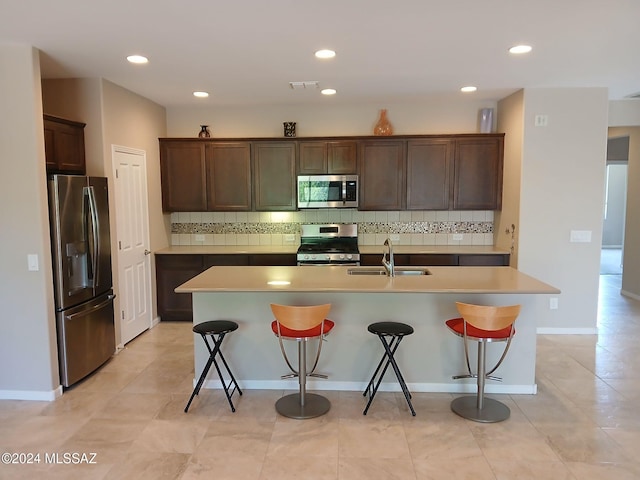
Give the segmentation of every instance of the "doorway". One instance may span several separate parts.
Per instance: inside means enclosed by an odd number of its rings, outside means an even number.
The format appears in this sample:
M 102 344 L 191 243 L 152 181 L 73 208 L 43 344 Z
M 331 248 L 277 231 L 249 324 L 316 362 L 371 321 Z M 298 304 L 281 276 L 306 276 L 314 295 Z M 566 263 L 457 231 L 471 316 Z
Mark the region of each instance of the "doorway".
M 118 271 L 120 304 L 121 310 L 115 315 L 120 321 L 121 345 L 125 344 L 152 326 L 152 306 L 149 240 L 149 221 L 147 191 L 146 156 L 144 151 L 112 145 L 112 154 L 114 174 L 118 255 Z
M 624 251 L 624 234 L 626 211 L 628 154 L 629 150 L 629 136 L 608 139 L 606 172 L 605 201 L 603 216 L 602 246 L 600 275 L 621 275 Z

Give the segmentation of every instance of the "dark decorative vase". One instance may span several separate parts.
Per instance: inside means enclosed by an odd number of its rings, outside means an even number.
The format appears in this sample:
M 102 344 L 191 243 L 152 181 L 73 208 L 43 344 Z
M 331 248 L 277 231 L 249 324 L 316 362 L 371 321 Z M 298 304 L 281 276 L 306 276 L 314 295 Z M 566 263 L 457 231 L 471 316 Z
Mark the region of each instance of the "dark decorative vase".
M 374 128 L 374 135 L 379 136 L 389 136 L 393 134 L 393 128 L 387 117 L 387 110 L 385 109 L 380 110 L 380 115 L 379 119 Z
M 283 123 L 284 129 L 284 136 L 287 137 L 296 137 L 296 122 L 285 122 Z
M 208 125 L 201 125 L 201 129 L 197 136 L 200 138 L 210 138 L 211 136 L 211 134 L 209 130 L 208 129 Z

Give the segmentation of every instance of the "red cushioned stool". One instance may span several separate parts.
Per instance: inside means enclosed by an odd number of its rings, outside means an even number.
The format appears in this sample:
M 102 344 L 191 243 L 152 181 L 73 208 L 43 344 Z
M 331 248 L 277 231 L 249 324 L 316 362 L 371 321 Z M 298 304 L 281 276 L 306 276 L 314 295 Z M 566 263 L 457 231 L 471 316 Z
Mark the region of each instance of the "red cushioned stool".
M 299 377 L 299 392 L 282 397 L 276 403 L 276 411 L 286 417 L 297 419 L 304 419 L 318 417 L 328 412 L 330 408 L 330 401 L 323 396 L 306 392 L 306 378 L 310 376 L 323 378 L 328 376 L 314 372 L 318 362 L 324 337 L 334 328 L 334 322 L 326 317 L 332 305 L 328 304 L 313 306 L 290 306 L 271 304 L 271 308 L 275 318 L 271 325 L 273 333 L 278 337 L 281 350 L 286 363 L 292 373 L 282 376 L 282 378 Z M 282 340 L 294 340 L 298 342 L 298 370 L 294 368 L 287 356 Z M 313 366 L 308 372 L 306 365 L 306 353 L 307 341 L 317 339 L 318 345 Z
M 477 384 L 478 388 L 476 396 L 465 396 L 454 399 L 451 404 L 452 411 L 464 418 L 483 423 L 492 423 L 506 420 L 511 415 L 508 407 L 499 401 L 484 397 L 485 379 L 501 381 L 500 377 L 492 376 L 493 372 L 500 366 L 506 355 L 515 332 L 514 323 L 520 311 L 520 305 L 504 306 L 485 306 L 468 304 L 456 302 L 457 308 L 462 317 L 451 319 L 445 322 L 448 328 L 455 334 L 463 338 L 465 357 L 468 374 L 453 376 L 453 379 L 468 378 L 477 378 Z M 487 372 L 486 365 L 486 345 L 490 342 L 507 342 L 500 358 L 494 367 Z M 471 371 L 467 340 L 478 341 L 477 366 L 477 374 Z

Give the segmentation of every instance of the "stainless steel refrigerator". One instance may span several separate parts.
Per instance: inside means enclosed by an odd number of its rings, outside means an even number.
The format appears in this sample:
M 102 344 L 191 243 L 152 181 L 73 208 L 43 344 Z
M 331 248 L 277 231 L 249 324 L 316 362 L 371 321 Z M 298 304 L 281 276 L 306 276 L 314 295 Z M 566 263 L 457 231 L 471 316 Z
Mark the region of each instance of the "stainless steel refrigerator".
M 110 245 L 107 178 L 70 175 L 51 175 L 48 180 L 56 315 L 61 385 L 69 387 L 103 365 L 113 354 L 115 349 L 114 313 Z

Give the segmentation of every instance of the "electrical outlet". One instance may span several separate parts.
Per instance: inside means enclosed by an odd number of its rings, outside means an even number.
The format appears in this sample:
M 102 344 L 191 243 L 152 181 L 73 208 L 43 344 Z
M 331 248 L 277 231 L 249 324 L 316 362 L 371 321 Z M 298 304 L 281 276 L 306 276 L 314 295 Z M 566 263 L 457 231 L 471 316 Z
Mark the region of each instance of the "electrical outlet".
M 556 297 L 553 297 L 549 298 L 549 306 L 550 310 L 554 310 L 558 309 L 558 298 Z
M 539 127 L 544 127 L 548 126 L 548 116 L 546 115 L 541 114 L 539 115 L 535 115 L 534 120 L 534 126 Z
M 293 234 L 285 234 L 284 237 L 284 241 L 287 243 L 294 243 L 295 239 L 295 235 Z
M 453 241 L 462 241 L 464 237 L 463 234 L 459 233 L 454 233 L 452 237 Z
M 400 240 L 400 235 L 398 234 L 391 234 L 390 237 L 391 241 L 394 242 L 399 242 Z
M 205 238 L 204 234 L 196 234 L 195 237 L 195 241 L 198 242 L 204 242 Z

